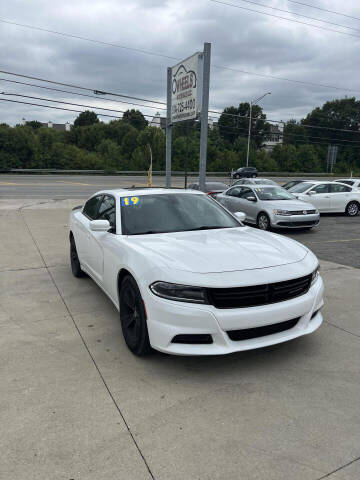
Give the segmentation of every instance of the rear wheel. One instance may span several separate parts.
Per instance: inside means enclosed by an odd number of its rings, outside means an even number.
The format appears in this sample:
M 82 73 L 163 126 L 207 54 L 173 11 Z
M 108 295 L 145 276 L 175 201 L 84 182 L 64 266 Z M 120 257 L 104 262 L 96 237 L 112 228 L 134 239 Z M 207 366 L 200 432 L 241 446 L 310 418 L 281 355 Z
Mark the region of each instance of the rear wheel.
M 257 218 L 257 226 L 259 229 L 267 231 L 270 230 L 271 224 L 270 225 L 270 220 L 267 214 L 263 212 L 259 214 Z
M 70 259 L 72 272 L 74 276 L 78 278 L 82 277 L 86 275 L 84 271 L 81 268 L 80 263 L 77 252 L 75 241 L 73 236 L 71 234 L 70 241 Z
M 353 201 L 354 202 L 350 202 L 346 207 L 345 211 L 346 215 L 350 216 L 354 216 L 358 215 L 359 211 L 359 205 L 357 202 Z
M 129 275 L 123 279 L 120 288 L 119 298 L 120 310 L 120 319 L 124 338 L 128 347 L 135 355 L 142 356 L 148 354 L 151 350 L 148 333 L 145 309 L 143 301 L 138 287 L 133 277 Z
M 252 178 L 256 178 L 256 174 L 254 174 L 253 173 Z

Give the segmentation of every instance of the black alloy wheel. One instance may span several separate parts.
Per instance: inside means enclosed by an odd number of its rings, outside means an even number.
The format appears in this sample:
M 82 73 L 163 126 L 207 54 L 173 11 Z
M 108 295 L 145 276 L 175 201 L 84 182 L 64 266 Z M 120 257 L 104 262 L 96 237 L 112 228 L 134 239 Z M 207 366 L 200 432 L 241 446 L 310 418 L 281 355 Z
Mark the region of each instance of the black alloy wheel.
M 359 205 L 357 202 L 353 201 L 348 204 L 345 211 L 346 215 L 350 216 L 354 216 L 358 215 L 359 211 Z
M 270 220 L 267 214 L 263 212 L 259 214 L 257 220 L 257 226 L 259 229 L 267 231 L 270 230 L 271 224 L 270 225 Z
M 70 256 L 71 268 L 73 275 L 77 278 L 83 277 L 87 274 L 81 269 L 80 262 L 78 256 L 74 238 L 71 234 L 70 241 Z
M 135 355 L 142 356 L 148 354 L 151 350 L 148 333 L 145 308 L 139 289 L 133 277 L 129 275 L 123 279 L 120 288 L 119 298 L 120 310 L 120 319 L 124 338 L 128 347 Z

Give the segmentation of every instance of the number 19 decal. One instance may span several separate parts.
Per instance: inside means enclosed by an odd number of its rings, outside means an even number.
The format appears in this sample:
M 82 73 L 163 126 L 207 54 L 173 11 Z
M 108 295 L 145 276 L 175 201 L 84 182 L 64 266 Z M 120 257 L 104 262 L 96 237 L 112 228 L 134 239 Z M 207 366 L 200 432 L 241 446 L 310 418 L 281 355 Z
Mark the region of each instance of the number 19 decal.
M 127 206 L 134 205 L 138 204 L 140 200 L 139 197 L 122 197 L 121 200 L 121 205 L 123 206 Z

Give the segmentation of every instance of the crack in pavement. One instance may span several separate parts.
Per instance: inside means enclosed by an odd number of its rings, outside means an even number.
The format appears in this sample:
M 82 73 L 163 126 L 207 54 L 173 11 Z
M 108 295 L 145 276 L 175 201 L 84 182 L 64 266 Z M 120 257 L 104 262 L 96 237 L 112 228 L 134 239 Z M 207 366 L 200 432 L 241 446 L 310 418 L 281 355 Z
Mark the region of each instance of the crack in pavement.
M 328 478 L 332 475 L 338 472 L 351 465 L 360 460 L 360 457 L 359 457 L 355 459 L 342 466 L 327 474 L 317 479 L 318 480 L 322 480 L 326 478 Z
M 334 328 L 338 329 L 344 332 L 354 336 L 360 338 L 360 335 L 349 331 L 338 326 L 326 320 L 324 322 L 333 327 Z
M 139 446 L 126 420 L 124 415 L 121 410 L 104 378 L 98 365 L 78 326 L 53 276 L 48 265 L 46 263 L 45 259 L 42 254 L 39 246 L 22 212 L 23 207 L 20 207 L 18 210 L 26 228 L 37 250 L 47 272 L 53 284 L 57 291 L 59 296 L 65 307 L 82 342 L 94 366 L 98 373 L 100 378 L 112 401 L 119 414 L 122 419 L 127 430 L 131 438 L 133 443 L 137 450 L 152 480 L 156 480 L 146 459 Z

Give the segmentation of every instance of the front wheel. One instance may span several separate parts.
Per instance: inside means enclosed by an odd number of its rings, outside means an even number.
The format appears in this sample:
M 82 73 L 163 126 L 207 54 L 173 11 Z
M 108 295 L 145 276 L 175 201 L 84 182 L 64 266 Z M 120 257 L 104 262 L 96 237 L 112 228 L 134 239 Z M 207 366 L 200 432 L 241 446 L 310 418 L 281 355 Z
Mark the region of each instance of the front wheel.
M 73 236 L 71 234 L 70 241 L 70 257 L 71 267 L 73 275 L 77 278 L 83 277 L 87 274 L 81 269 L 80 263 L 77 252 L 75 241 Z
M 120 307 L 120 318 L 124 339 L 128 347 L 135 355 L 142 356 L 148 354 L 151 350 L 148 333 L 145 309 L 141 294 L 136 282 L 132 276 L 128 275 L 123 280 L 120 287 L 119 301 Z
M 258 215 L 257 222 L 257 226 L 259 229 L 267 231 L 270 230 L 271 224 L 270 225 L 270 220 L 267 214 L 265 213 L 261 213 Z
M 359 211 L 359 205 L 358 203 L 354 201 L 355 202 L 350 202 L 346 207 L 345 213 L 349 216 L 354 216 L 358 215 Z

